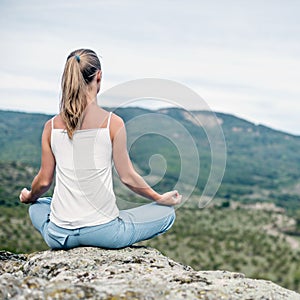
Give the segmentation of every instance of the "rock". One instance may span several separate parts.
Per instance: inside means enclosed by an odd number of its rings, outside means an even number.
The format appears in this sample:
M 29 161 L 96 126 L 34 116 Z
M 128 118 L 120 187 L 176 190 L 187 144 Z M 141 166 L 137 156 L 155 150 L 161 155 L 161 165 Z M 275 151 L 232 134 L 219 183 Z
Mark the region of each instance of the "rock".
M 224 271 L 196 271 L 189 267 L 178 263 L 164 256 L 155 249 L 143 247 L 130 247 L 119 250 L 108 250 L 90 247 L 83 247 L 64 251 L 47 251 L 35 253 L 28 255 L 18 255 L 7 252 L 0 252 L 0 299 L 107 299 L 111 300 L 132 299 L 156 300 L 163 299 L 204 299 L 208 300 L 221 299 L 265 299 L 300 299 L 300 295 L 268 281 L 245 278 L 243 274 Z

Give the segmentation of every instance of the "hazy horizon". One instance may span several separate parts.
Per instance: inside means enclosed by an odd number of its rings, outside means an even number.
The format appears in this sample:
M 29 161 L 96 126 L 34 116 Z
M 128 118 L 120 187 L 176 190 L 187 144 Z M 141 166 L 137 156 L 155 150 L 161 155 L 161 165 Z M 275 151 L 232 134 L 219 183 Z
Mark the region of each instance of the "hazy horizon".
M 262 125 L 260 126 L 265 126 L 275 131 L 276 131 L 288 134 L 296 137 L 300 137 L 300 134 L 296 134 L 292 133 L 266 125 L 262 123 L 256 123 L 249 120 L 238 115 L 233 113 L 229 113 L 218 111 L 211 111 L 214 113 L 219 114 L 219 113 L 233 116 L 234 117 L 245 120 L 246 121 L 254 124 L 257 126 Z M 49 116 L 55 115 L 55 113 L 51 113 L 34 111 L 16 110 L 8 109 L 4 109 L 0 108 L 0 110 L 5 111 L 21 113 L 36 114 L 50 115 Z M 129 106 L 122 106 L 125 108 L 140 108 L 148 110 L 157 111 L 161 109 L 164 109 L 171 108 L 171 106 L 158 108 L 151 108 L 143 106 L 133 106 L 127 105 Z M 114 109 L 117 107 L 107 106 L 103 106 L 103 108 Z M 201 110 L 190 110 L 188 111 L 192 113 L 198 111 L 203 111 Z

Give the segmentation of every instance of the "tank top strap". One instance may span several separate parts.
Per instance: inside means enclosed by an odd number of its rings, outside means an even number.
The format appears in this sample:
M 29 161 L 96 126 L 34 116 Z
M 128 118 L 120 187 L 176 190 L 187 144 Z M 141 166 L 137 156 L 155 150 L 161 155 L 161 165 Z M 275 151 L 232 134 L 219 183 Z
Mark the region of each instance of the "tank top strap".
M 54 128 L 54 120 L 55 116 L 53 116 L 51 120 L 51 126 L 53 130 Z
M 112 112 L 110 112 L 109 115 L 107 124 L 107 128 L 109 128 L 110 124 L 111 116 L 112 116 Z

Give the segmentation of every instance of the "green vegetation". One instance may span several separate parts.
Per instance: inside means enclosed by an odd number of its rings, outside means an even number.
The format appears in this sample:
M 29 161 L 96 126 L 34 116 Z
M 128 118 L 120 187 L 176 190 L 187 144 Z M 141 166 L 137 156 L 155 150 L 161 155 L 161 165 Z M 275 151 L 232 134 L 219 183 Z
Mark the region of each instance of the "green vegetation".
M 30 114 L 18 112 L 6 111 L 0 111 L 0 161 L 6 162 L 10 161 L 23 162 L 28 163 L 32 166 L 38 167 L 40 163 L 41 139 L 40 141 L 44 123 L 52 117 L 44 114 Z
M 300 138 L 259 125 L 254 124 L 227 114 L 216 113 L 225 135 L 227 150 L 227 165 L 223 182 L 211 207 L 200 210 L 196 204 L 210 172 L 211 157 L 208 139 L 201 126 L 186 116 L 185 112 L 179 109 L 165 109 L 158 112 L 167 115 L 183 125 L 193 138 L 199 150 L 201 164 L 200 175 L 194 192 L 190 200 L 177 210 L 177 220 L 169 233 L 143 243 L 160 249 L 163 253 L 196 269 L 223 269 L 242 272 L 251 277 L 269 279 L 283 286 L 300 292 L 300 187 L 299 183 L 300 173 Z M 39 114 L 31 114 L 16 112 L 0 111 L 0 248 L 15 252 L 29 252 L 46 249 L 46 245 L 31 224 L 27 212 L 27 206 L 19 203 L 18 195 L 22 187 L 30 187 L 32 180 L 38 169 L 40 161 L 40 139 L 44 124 L 51 116 Z M 176 147 L 176 143 L 185 141 L 183 136 L 173 134 L 175 129 L 162 122 L 153 124 L 159 133 L 161 128 L 171 139 L 151 133 L 144 134 L 131 145 L 130 155 L 136 167 L 142 175 L 159 176 L 159 170 L 162 166 L 161 162 L 156 163 L 157 170 L 149 165 L 149 160 L 153 154 L 160 154 L 166 161 L 166 173 L 153 187 L 162 192 L 173 188 L 179 177 L 181 169 L 180 158 L 184 155 L 192 170 L 194 161 L 187 159 L 191 153 L 187 142 L 185 154 L 180 153 Z M 130 201 L 119 201 L 120 209 L 144 201 L 122 187 L 115 176 L 115 188 L 119 199 L 125 199 Z M 134 121 L 135 117 L 154 113 L 148 110 L 139 108 L 120 108 L 115 111 L 127 122 Z M 280 212 L 252 209 L 244 205 L 258 202 L 270 202 L 285 209 Z M 149 123 L 146 118 L 142 128 L 129 125 L 129 135 L 138 135 L 148 128 Z M 203 122 L 209 121 L 211 112 L 192 112 Z M 279 218 L 288 219 L 292 223 L 288 225 L 278 222 Z M 185 190 L 190 189 L 188 176 L 183 183 Z M 236 208 L 231 205 L 237 202 L 243 206 Z M 298 248 L 291 244 L 291 240 L 298 244 Z M 52 188 L 47 194 L 52 195 Z
M 49 249 L 45 243 L 42 239 L 40 235 L 34 228 L 32 225 L 27 212 L 27 206 L 23 205 L 19 207 L 9 207 L 1 206 L 0 223 L 0 244 L 2 249 L 16 253 L 29 253 L 33 251 Z
M 300 137 L 281 132 L 259 125 L 254 124 L 227 114 L 217 113 L 216 115 L 222 127 L 225 137 L 227 149 L 227 164 L 222 184 L 217 196 L 225 199 L 248 202 L 265 201 L 273 202 L 291 211 L 300 208 L 299 188 L 296 187 L 300 177 L 300 155 L 298 150 L 300 146 Z M 165 109 L 155 112 L 145 109 L 128 107 L 113 110 L 118 114 L 129 124 L 129 136 L 143 135 L 131 146 L 130 155 L 137 168 L 145 175 L 149 173 L 148 161 L 153 154 L 161 154 L 167 162 L 167 171 L 162 181 L 157 184 L 158 191 L 172 188 L 177 181 L 181 170 L 180 157 L 184 155 L 188 158 L 190 154 L 190 147 L 186 146 L 186 153 L 179 153 L 176 144 L 185 142 L 185 136 L 174 136 L 174 128 L 168 126 L 168 122 L 163 119 L 155 123 L 155 118 L 145 118 L 144 126 L 134 126 L 135 118 L 139 116 L 148 116 L 152 113 L 159 113 L 166 115 L 182 125 L 191 135 L 199 150 L 201 166 L 199 179 L 194 194 L 199 195 L 203 189 L 209 175 L 211 157 L 208 139 L 201 126 L 186 116 L 186 112 L 176 108 Z M 40 162 L 40 141 L 43 125 L 51 116 L 39 114 L 31 114 L 15 112 L 0 111 L 0 162 L 23 162 L 32 167 L 38 167 Z M 212 113 L 206 112 L 192 112 L 202 123 L 209 122 Z M 158 132 L 164 132 L 170 140 L 157 134 L 147 134 L 147 128 L 153 128 Z M 192 170 L 194 161 L 185 158 Z M 185 178 L 184 184 L 189 184 L 189 178 Z
M 25 187 L 30 188 L 31 183 L 35 175 L 37 174 L 38 168 L 34 168 L 27 164 L 19 162 L 11 162 L 0 162 L 0 179 L 1 183 L 0 190 L 0 204 L 1 212 L 0 217 L 2 214 L 2 207 L 17 207 L 21 205 L 19 201 L 19 195 L 21 190 Z M 46 196 L 47 195 L 52 195 L 53 187 L 47 192 Z
M 243 273 L 249 277 L 271 280 L 287 288 L 300 292 L 300 249 L 293 249 L 287 240 L 283 237 L 270 235 L 264 228 L 270 224 L 276 227 L 278 213 L 245 209 L 234 209 L 218 207 L 213 207 L 202 209 L 189 208 L 185 205 L 177 210 L 177 218 L 171 230 L 167 233 L 151 240 L 139 243 L 142 245 L 147 245 L 158 249 L 175 260 L 191 266 L 197 270 L 225 270 Z M 0 226 L 0 240 L 1 248 L 14 252 L 22 253 L 45 250 L 47 246 L 30 222 L 27 212 L 27 206 L 23 205 L 17 208 L 7 207 L 1 207 Z
M 264 228 L 270 224 L 276 226 L 277 213 L 256 210 L 242 209 L 207 208 L 202 210 L 182 207 L 177 210 L 177 218 L 171 230 L 167 233 L 152 240 L 140 243 L 140 244 L 155 247 L 161 251 L 166 255 L 185 264 L 189 265 L 198 270 L 226 270 L 245 273 L 246 276 L 270 280 L 290 289 L 300 291 L 300 248 L 298 245 L 298 250 L 294 250 L 284 237 L 269 235 Z

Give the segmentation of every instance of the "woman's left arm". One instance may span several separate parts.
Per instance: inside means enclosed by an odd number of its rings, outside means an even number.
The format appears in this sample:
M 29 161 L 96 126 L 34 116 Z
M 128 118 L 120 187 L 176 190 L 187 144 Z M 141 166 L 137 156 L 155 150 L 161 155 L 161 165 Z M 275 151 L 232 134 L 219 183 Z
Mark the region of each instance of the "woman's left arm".
M 56 163 L 55 158 L 52 152 L 51 145 L 51 119 L 45 124 L 42 136 L 42 150 L 41 165 L 40 169 L 38 173 L 35 177 L 33 181 L 31 186 L 31 190 L 29 192 L 25 187 L 21 192 L 19 198 L 22 203 L 33 203 L 44 193 L 49 189 L 53 180 L 54 171 Z

